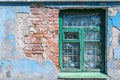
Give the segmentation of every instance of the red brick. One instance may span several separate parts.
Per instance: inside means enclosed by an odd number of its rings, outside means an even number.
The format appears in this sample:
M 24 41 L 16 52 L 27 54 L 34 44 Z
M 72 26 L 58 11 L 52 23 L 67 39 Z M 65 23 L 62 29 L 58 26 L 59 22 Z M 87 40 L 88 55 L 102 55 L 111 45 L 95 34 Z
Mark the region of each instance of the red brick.
M 35 37 L 39 38 L 43 37 L 43 34 L 38 34 L 38 33 L 34 35 Z
M 24 53 L 29 54 L 42 54 L 43 52 L 44 51 L 39 51 L 35 50 L 37 51 L 29 50 L 24 50 Z
M 44 49 L 39 47 L 35 47 L 31 49 L 34 51 L 44 51 Z
M 25 44 L 25 47 L 41 47 L 41 44 Z
M 26 53 L 27 58 L 28 57 L 32 57 L 32 54 L 28 54 Z
M 31 43 L 31 40 L 34 38 L 32 37 L 25 37 L 24 39 L 25 43 Z
M 33 51 L 33 54 L 43 54 L 43 51 Z
M 58 62 L 54 62 L 54 65 L 57 67 L 59 67 Z
M 25 37 L 25 44 L 26 42 L 24 50 L 26 54 L 26 56 L 31 57 L 37 59 L 39 59 L 40 55 L 41 57 L 44 52 L 44 50 L 47 51 L 48 57 L 50 59 L 53 61 L 55 66 L 58 67 L 58 18 L 59 10 L 57 9 L 47 8 L 41 7 L 34 5 L 35 6 L 31 7 L 30 12 L 31 10 L 30 16 L 30 20 L 32 24 L 32 26 L 36 28 L 36 32 L 38 33 L 33 34 L 35 33 L 30 33 L 26 39 Z M 52 55 L 49 55 L 50 54 Z
M 30 8 L 31 11 L 38 11 L 40 9 L 36 7 L 37 8 Z
M 25 43 L 28 43 L 39 44 L 41 43 L 40 39 L 33 37 L 26 37 L 25 39 Z
M 24 53 L 28 54 L 32 54 L 34 52 L 31 50 L 24 50 Z
M 34 44 L 38 44 L 43 43 L 39 40 L 41 39 L 35 38 L 33 39 L 32 40 L 33 45 Z

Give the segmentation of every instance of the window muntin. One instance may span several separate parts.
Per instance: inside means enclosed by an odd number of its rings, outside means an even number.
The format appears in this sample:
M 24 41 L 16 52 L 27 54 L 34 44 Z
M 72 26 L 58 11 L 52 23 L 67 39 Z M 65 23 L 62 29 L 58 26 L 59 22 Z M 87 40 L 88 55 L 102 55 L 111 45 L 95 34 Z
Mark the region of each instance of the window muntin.
M 100 41 L 100 31 L 95 31 L 91 30 L 87 31 L 89 30 L 85 31 L 84 36 L 84 41 Z
M 61 68 L 61 70 L 65 70 L 62 68 L 65 68 L 66 71 L 73 71 L 71 70 L 75 71 L 75 69 L 80 69 L 77 71 L 103 71 L 104 69 L 104 58 L 103 53 L 104 55 L 104 50 L 102 46 L 104 46 L 104 41 L 103 43 L 102 40 L 105 41 L 104 40 L 104 36 L 103 38 L 104 32 L 104 22 L 102 17 L 105 15 L 103 15 L 99 12 L 93 12 L 89 13 L 85 12 L 75 13 L 77 12 L 71 13 L 72 12 L 66 13 L 65 11 L 64 15 L 63 13 L 61 19 L 62 17 L 61 23 L 62 23 L 60 27 L 61 31 L 60 35 L 64 35 L 60 38 L 63 38 L 59 41 L 62 42 L 61 46 L 64 43 L 79 43 L 79 53 L 78 57 L 79 57 L 78 61 L 75 62 L 79 62 L 76 64 L 80 66 L 78 67 L 74 67 L 74 68 L 69 66 L 67 67 L 63 67 L 64 63 L 63 57 L 64 53 L 61 52 L 62 58 L 61 62 L 62 61 L 60 65 L 62 65 Z M 76 35 L 77 34 L 78 34 L 77 37 L 74 37 L 70 39 L 70 38 L 65 37 L 65 33 L 66 35 L 67 33 L 71 33 L 73 34 L 72 36 Z M 63 47 L 63 46 L 61 48 L 62 51 Z M 69 56 L 69 55 L 70 54 L 66 55 Z M 102 38 L 101 40 L 101 36 Z M 73 64 L 72 62 L 71 64 Z
M 63 17 L 63 28 L 68 28 L 73 27 L 77 28 L 90 27 L 95 27 L 100 26 L 100 18 L 99 14 L 95 13 L 87 13 L 89 14 L 83 13 L 76 13 L 78 14 L 73 13 L 71 14 L 66 14 L 68 15 L 64 14 Z
M 64 32 L 64 38 L 68 40 L 74 40 L 78 39 L 78 32 Z
M 101 66 L 102 64 L 101 60 L 102 62 L 102 55 L 101 50 L 102 52 L 101 45 L 101 41 L 100 40 L 101 36 L 100 38 L 101 34 L 100 36 L 100 30 L 88 30 L 84 31 L 84 69 L 89 70 L 95 69 L 99 69 L 103 67 Z
M 80 68 L 80 64 L 79 66 L 80 62 L 80 56 L 79 58 L 80 54 L 80 48 L 79 43 L 73 42 L 75 43 L 71 42 L 63 42 L 62 45 L 62 51 L 63 57 L 62 55 L 63 61 L 63 68 L 70 69 L 79 69 Z
M 101 51 L 99 45 L 99 43 L 91 42 L 93 43 L 89 42 L 85 42 L 85 45 L 84 52 L 85 50 L 84 55 L 84 62 L 85 60 L 84 64 L 84 68 L 87 69 L 97 69 L 101 68 Z

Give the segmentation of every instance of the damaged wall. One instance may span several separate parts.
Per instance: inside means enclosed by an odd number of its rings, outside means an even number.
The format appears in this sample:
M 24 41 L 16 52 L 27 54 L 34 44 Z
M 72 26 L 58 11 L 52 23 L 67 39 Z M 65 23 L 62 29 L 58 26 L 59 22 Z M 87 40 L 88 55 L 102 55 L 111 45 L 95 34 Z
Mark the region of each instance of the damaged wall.
M 75 3 L 75 5 L 74 5 L 70 3 L 61 3 L 63 4 L 55 3 L 49 3 L 31 4 L 27 3 L 25 4 L 21 3 L 23 4 L 18 3 L 20 4 L 0 4 L 0 16 L 1 14 L 0 23 L 0 80 L 58 80 L 59 69 L 58 68 L 58 32 L 59 34 L 58 27 L 59 23 L 58 22 L 60 9 L 64 9 L 74 7 L 80 8 L 82 6 L 87 6 L 89 9 L 92 5 L 92 9 L 93 8 L 97 6 L 101 6 L 105 8 L 107 12 L 106 15 L 107 20 L 106 21 L 106 69 L 109 79 L 106 80 L 119 80 L 120 78 L 120 26 L 120 4 L 116 3 L 112 4 L 113 3 L 109 4 L 93 3 L 94 4 L 86 3 Z M 94 79 L 95 80 L 100 80 L 98 79 Z M 93 79 L 89 79 L 89 80 L 93 80 Z
M 20 4 L 22 5 L 12 6 L 0 6 L 0 16 L 1 14 L 0 23 L 0 51 L 1 49 L 0 56 L 0 80 L 49 80 L 50 78 L 53 80 L 57 79 L 57 71 L 52 61 L 47 59 L 48 60 L 44 60 L 44 62 L 41 62 L 41 55 L 40 57 L 36 54 L 37 56 L 33 58 L 26 57 L 28 56 L 23 53 L 27 53 L 25 52 L 26 46 L 28 46 L 27 48 L 31 46 L 36 47 L 36 40 L 34 44 L 27 44 L 26 41 L 26 36 L 27 38 L 29 34 L 30 36 L 30 38 L 32 34 L 30 31 L 31 26 L 30 17 L 30 6 L 25 4 Z M 37 45 L 40 46 L 42 45 L 38 43 L 40 42 L 38 39 Z M 30 39 L 34 40 L 34 38 L 32 38 Z M 37 49 L 35 48 L 37 51 L 38 49 L 37 47 Z M 44 53 L 39 53 L 42 54 Z M 39 60 L 34 60 L 37 59 Z M 49 76 L 51 77 L 46 77 Z
M 112 7 L 108 9 L 108 19 L 109 17 L 108 22 L 108 28 L 109 32 L 108 30 L 109 34 L 108 32 L 109 37 L 108 39 L 109 45 L 108 43 L 108 48 L 107 59 L 108 57 L 107 62 L 107 71 L 108 75 L 110 78 L 110 80 L 119 80 L 120 78 L 119 74 L 120 76 L 120 21 L 119 23 L 120 19 L 119 16 L 120 18 L 120 7 Z

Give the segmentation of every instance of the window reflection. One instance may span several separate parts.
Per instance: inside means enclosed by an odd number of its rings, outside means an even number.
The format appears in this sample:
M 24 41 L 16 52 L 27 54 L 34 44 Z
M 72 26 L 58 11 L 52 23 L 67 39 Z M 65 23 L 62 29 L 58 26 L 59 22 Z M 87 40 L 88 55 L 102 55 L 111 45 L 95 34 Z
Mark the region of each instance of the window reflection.
M 86 27 L 99 27 L 100 25 L 100 18 L 99 14 L 96 13 L 92 14 L 85 14 L 81 13 L 83 14 L 78 14 L 72 15 L 74 14 L 69 15 L 67 14 L 63 16 L 63 28 L 74 27 L 79 27 L 77 28 Z
M 85 60 L 84 68 L 87 69 L 96 69 L 100 68 L 101 64 L 101 57 L 100 59 L 101 55 L 99 45 L 98 44 L 100 43 L 94 43 L 96 42 L 92 43 L 86 42 L 85 45 L 85 51 L 84 62 Z
M 87 41 L 97 41 L 95 40 L 99 41 L 100 39 L 100 32 L 98 31 L 85 31 L 84 37 L 85 36 L 84 40 Z
M 75 43 L 71 42 L 64 42 L 62 45 L 63 61 L 63 68 L 70 69 L 68 68 L 72 69 L 70 68 L 75 69 L 79 69 L 80 68 L 79 64 L 81 63 L 79 62 L 80 60 L 79 56 L 80 58 L 80 52 L 79 54 L 80 50 L 79 47 L 80 49 L 79 44 L 80 43 L 73 42 Z

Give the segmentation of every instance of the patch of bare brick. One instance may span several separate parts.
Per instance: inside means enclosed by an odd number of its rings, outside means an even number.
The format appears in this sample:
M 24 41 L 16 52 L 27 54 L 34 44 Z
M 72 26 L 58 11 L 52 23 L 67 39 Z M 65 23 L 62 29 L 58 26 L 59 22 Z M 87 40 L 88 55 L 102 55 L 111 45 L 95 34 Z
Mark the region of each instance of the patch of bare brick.
M 34 58 L 38 58 L 39 60 L 39 57 L 44 55 L 45 54 L 46 54 L 46 58 L 52 60 L 57 68 L 58 66 L 58 17 L 59 11 L 58 9 L 48 8 L 38 6 L 34 6 L 33 8 L 33 5 L 30 9 L 31 13 L 30 14 L 31 27 L 30 28 L 29 35 L 26 37 L 25 38 L 24 43 L 25 41 L 25 46 L 24 51 L 26 55 L 26 56 Z

